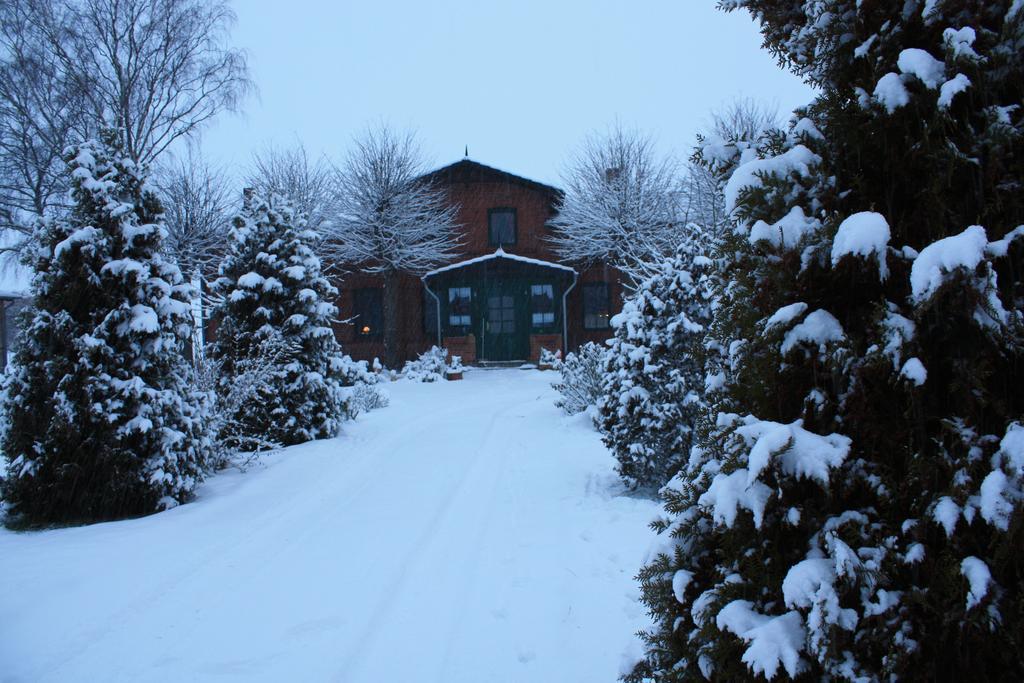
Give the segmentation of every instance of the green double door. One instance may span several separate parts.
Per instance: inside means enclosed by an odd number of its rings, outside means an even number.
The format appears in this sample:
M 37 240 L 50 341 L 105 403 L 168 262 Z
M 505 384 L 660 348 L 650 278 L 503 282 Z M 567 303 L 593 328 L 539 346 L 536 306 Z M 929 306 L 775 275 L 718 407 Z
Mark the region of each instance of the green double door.
M 480 291 L 481 317 L 483 329 L 479 344 L 478 355 L 482 360 L 499 361 L 526 360 L 529 356 L 529 330 L 528 287 L 515 281 L 494 280 L 483 284 Z

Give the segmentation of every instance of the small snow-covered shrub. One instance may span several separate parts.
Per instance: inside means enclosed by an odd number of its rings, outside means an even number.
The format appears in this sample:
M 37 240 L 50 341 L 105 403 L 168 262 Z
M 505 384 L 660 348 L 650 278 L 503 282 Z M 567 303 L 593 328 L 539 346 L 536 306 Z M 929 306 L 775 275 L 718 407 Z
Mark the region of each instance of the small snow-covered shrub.
M 402 371 L 403 377 L 412 381 L 425 382 L 443 381 L 448 368 L 447 358 L 448 354 L 447 350 L 433 345 L 432 349 L 424 352 L 415 360 L 407 361 Z
M 378 369 L 371 370 L 366 361 L 356 361 L 347 355 L 343 355 L 336 363 L 336 371 L 340 382 L 343 387 L 352 387 L 360 385 L 373 385 L 379 383 L 382 379 Z
M 541 369 L 551 369 L 560 370 L 562 363 L 562 355 L 561 350 L 551 351 L 545 348 L 541 348 L 538 363 Z
M 600 345 L 593 342 L 588 342 L 580 347 L 576 353 L 568 353 L 560 368 L 561 381 L 553 385 L 560 395 L 554 404 L 571 415 L 585 411 L 592 406 L 596 406 L 601 395 L 603 382 L 603 366 L 606 349 Z
M 446 375 L 455 375 L 463 373 L 465 370 L 461 360 L 461 356 L 452 356 L 451 361 L 446 370 Z
M 381 408 L 389 406 L 389 398 L 375 385 L 361 383 L 353 386 L 350 391 L 348 402 L 349 413 L 353 418 L 362 413 Z

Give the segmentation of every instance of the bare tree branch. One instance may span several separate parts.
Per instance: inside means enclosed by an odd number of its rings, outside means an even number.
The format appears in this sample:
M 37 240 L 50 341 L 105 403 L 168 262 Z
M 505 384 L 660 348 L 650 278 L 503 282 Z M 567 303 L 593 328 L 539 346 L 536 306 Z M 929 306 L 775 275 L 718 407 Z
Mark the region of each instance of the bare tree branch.
M 5 0 L 0 6 L 0 222 L 0 228 L 19 229 L 19 215 L 39 214 L 56 205 L 66 189 L 61 178 L 61 153 L 69 142 L 96 135 L 101 128 L 112 126 L 122 130 L 127 155 L 144 166 L 152 164 L 174 141 L 193 135 L 221 110 L 236 110 L 245 96 L 253 90 L 244 52 L 225 46 L 234 16 L 226 0 Z
M 246 183 L 263 196 L 279 195 L 287 198 L 296 211 L 306 214 L 308 228 L 322 238 L 329 230 L 327 223 L 332 221 L 337 212 L 336 203 L 335 172 L 324 157 L 311 161 L 304 146 L 300 144 L 293 148 L 266 147 L 263 151 L 253 154 L 252 165 Z
M 400 359 L 400 346 L 403 340 L 398 339 L 399 278 L 401 274 L 420 275 L 439 265 L 453 260 L 458 254 L 460 243 L 456 219 L 458 208 L 450 202 L 445 192 L 424 179 L 425 165 L 414 137 L 411 133 L 397 133 L 382 125 L 368 130 L 357 140 L 342 169 L 337 170 L 338 218 L 328 233 L 323 249 L 329 258 L 368 273 L 382 273 L 384 282 L 383 303 L 384 364 L 395 369 Z
M 158 167 L 152 181 L 164 207 L 167 236 L 163 243 L 166 253 L 174 259 L 188 278 L 206 278 L 215 274 L 227 240 L 229 223 L 235 201 L 235 193 L 223 170 L 212 167 L 199 157 L 197 152 L 190 147 L 186 156 Z
M 571 160 L 563 176 L 564 195 L 558 207 L 558 214 L 550 223 L 555 232 L 552 242 L 559 255 L 566 260 L 584 263 L 605 262 L 615 266 L 631 280 L 626 285 L 633 286 L 653 272 L 661 261 L 673 252 L 681 231 L 681 218 L 678 205 L 678 176 L 676 163 L 669 157 L 658 156 L 649 137 L 616 124 L 606 134 L 589 136 Z
M 451 204 L 445 192 L 424 180 L 425 165 L 414 136 L 410 133 L 397 133 L 384 126 L 367 130 L 363 137 L 357 139 L 344 167 L 337 170 L 338 220 L 328 235 L 327 252 L 341 262 L 355 266 L 365 272 L 398 272 L 420 275 L 456 257 L 460 246 L 456 223 L 457 207 Z

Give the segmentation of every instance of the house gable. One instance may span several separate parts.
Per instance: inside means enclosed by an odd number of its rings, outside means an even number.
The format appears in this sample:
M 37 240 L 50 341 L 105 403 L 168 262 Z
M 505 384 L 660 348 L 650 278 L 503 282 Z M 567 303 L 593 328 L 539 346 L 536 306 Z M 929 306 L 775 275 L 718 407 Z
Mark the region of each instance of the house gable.
M 493 253 L 499 246 L 509 253 L 549 261 L 559 260 L 550 245 L 551 230 L 546 225 L 555 214 L 558 201 L 563 193 L 557 188 L 469 160 L 465 159 L 427 174 L 423 177 L 447 191 L 450 201 L 459 207 L 457 221 L 462 227 L 463 248 L 460 260 Z M 495 240 L 490 227 L 495 219 L 511 223 L 514 236 L 511 241 Z

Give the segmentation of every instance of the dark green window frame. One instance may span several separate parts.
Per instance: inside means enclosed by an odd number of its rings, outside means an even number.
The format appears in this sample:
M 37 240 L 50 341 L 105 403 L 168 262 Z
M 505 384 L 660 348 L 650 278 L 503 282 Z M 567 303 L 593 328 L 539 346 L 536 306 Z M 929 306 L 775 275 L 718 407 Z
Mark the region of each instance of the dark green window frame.
M 610 328 L 611 313 L 610 308 L 610 290 L 607 282 L 585 283 L 582 288 L 583 308 L 583 328 L 589 330 L 605 330 Z
M 488 233 L 489 243 L 493 246 L 498 247 L 502 247 L 506 245 L 514 246 L 517 242 L 517 209 L 510 207 L 496 207 L 488 210 Z M 496 227 L 508 227 L 501 225 L 497 225 L 495 221 L 498 216 L 511 216 L 511 222 L 510 226 L 511 236 L 511 241 L 507 240 L 496 238 L 495 233 Z

